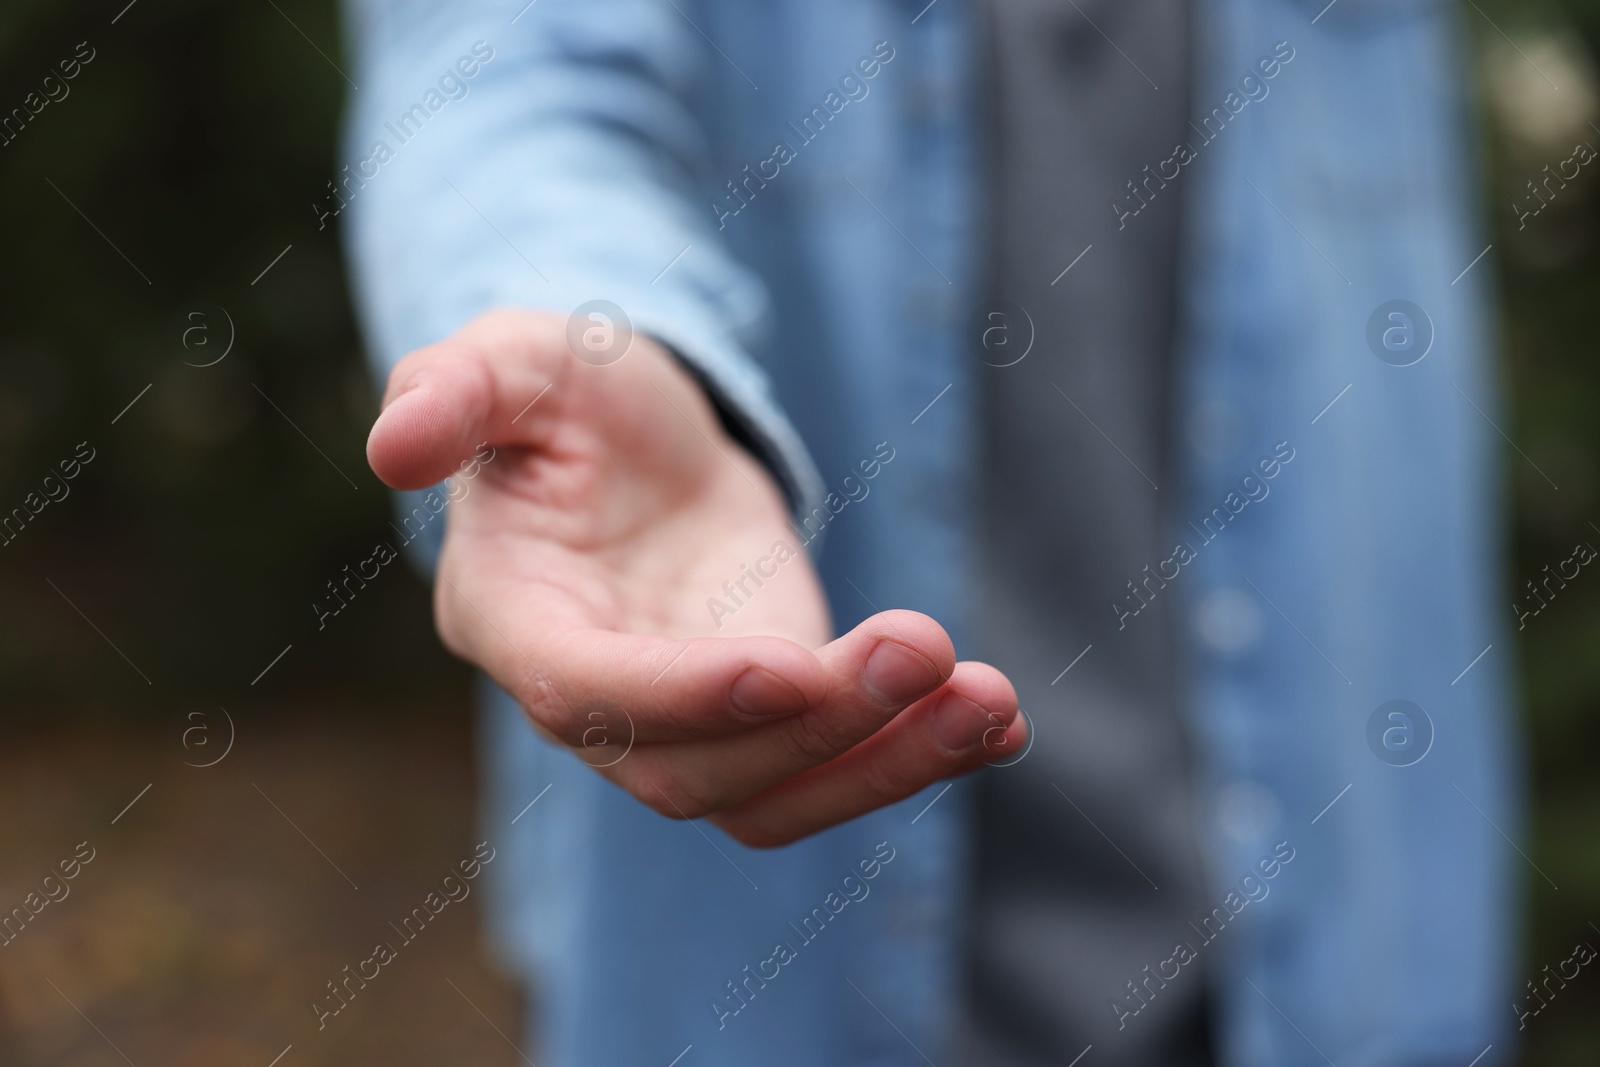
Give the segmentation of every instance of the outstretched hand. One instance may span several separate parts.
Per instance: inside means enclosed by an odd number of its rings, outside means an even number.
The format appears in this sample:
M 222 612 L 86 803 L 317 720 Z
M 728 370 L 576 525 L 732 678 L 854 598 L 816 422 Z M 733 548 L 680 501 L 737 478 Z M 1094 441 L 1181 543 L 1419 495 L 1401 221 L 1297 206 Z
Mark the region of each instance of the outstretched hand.
M 781 845 L 908 796 L 928 785 L 1022 751 L 1026 728 L 1008 680 L 987 664 L 955 661 L 950 639 L 933 619 L 908 611 L 885 611 L 835 639 L 819 580 L 786 521 L 785 503 L 767 471 L 725 432 L 701 387 L 662 347 L 637 335 L 621 361 L 598 367 L 571 354 L 561 316 L 504 310 L 480 317 L 449 339 L 411 353 L 395 367 L 367 447 L 371 467 L 390 487 L 421 488 L 441 481 L 483 441 L 497 450 L 467 495 L 452 505 L 433 600 L 443 643 L 512 693 L 544 736 L 575 749 L 608 778 L 664 816 L 710 819 L 753 847 Z M 749 562 L 770 554 L 779 542 L 796 554 L 734 614 L 715 623 L 706 605 Z M 599 723 L 610 741 L 606 756 L 628 741 L 627 757 L 603 766 L 589 740 Z

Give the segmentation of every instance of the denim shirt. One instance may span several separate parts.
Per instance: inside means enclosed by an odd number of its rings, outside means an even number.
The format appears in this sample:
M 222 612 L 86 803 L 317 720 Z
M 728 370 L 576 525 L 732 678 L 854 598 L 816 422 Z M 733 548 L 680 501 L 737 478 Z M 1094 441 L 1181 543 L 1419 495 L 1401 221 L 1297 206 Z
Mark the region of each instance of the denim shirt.
M 1507 614 L 1490 601 L 1502 588 L 1501 414 L 1489 354 L 1491 269 L 1478 219 L 1453 8 L 1429 0 L 1198 0 L 1194 140 L 1105 196 L 1126 227 L 1169 182 L 1190 183 L 1176 425 L 1183 484 L 1169 489 L 1174 553 L 1139 575 L 1108 576 L 1105 608 L 1131 627 L 1149 596 L 1178 597 L 1216 906 L 1239 917 L 1205 952 L 1216 977 L 1217 1044 L 1229 1066 L 1469 1063 L 1494 1064 L 1510 1053 L 1519 832 Z M 978 311 L 983 208 L 973 14 L 964 0 L 456 0 L 347 0 L 355 82 L 338 187 L 312 210 L 344 229 L 377 372 L 495 305 L 569 311 L 603 297 L 696 369 L 734 427 L 826 537 L 812 544 L 840 629 L 890 605 L 929 612 L 968 645 L 968 525 L 976 400 L 970 323 Z M 939 788 L 779 851 L 748 851 L 707 826 L 664 820 L 535 735 L 509 700 L 486 684 L 481 738 L 486 777 L 485 835 L 501 849 L 488 919 L 497 955 L 538 985 L 537 1062 L 554 1064 L 899 1065 L 942 1062 L 958 998 L 969 833 L 964 787 Z M 1284 843 L 1295 855 L 1246 911 L 1239 885 Z M 866 487 L 844 481 L 886 443 L 893 456 Z M 1106 989 L 1107 1020 L 1128 1009 L 1128 989 Z

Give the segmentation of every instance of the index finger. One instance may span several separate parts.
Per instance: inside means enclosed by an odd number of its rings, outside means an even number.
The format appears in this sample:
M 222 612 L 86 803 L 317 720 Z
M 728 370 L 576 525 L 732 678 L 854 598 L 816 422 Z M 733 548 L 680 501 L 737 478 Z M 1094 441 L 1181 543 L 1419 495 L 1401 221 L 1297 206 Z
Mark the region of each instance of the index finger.
M 479 317 L 449 338 L 410 353 L 395 366 L 388 379 L 382 409 L 370 432 L 367 449 L 369 464 L 386 484 L 399 489 L 421 489 L 442 480 L 478 443 L 532 442 L 540 422 L 518 418 L 533 401 L 554 385 L 569 363 L 564 332 L 552 316 L 502 310 Z

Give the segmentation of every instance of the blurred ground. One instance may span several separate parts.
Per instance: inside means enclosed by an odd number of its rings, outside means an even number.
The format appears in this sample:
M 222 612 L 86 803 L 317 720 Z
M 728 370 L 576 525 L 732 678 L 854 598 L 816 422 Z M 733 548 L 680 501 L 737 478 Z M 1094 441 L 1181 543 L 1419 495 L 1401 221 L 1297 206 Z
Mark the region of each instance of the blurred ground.
M 10 1067 L 96 1067 L 119 1062 L 174 1067 L 265 1067 L 292 1044 L 280 1067 L 362 1064 L 514 1064 L 523 1062 L 500 1032 L 522 1045 L 513 987 L 490 970 L 479 950 L 481 877 L 465 901 L 449 905 L 407 946 L 390 929 L 475 848 L 470 720 L 463 695 L 351 714 L 357 700 L 332 697 L 315 705 L 230 707 L 239 734 L 232 753 L 210 769 L 184 766 L 217 758 L 226 727 L 218 715 L 211 752 L 184 750 L 184 716 L 142 723 L 52 714 L 0 750 L 0 908 L 18 907 L 49 870 L 86 840 L 95 851 L 59 902 L 48 904 L 0 954 L 0 1062 Z M 320 1033 L 309 1005 L 340 970 L 367 957 L 378 940 L 395 943 L 399 955 Z M 152 789 L 111 824 L 148 782 Z

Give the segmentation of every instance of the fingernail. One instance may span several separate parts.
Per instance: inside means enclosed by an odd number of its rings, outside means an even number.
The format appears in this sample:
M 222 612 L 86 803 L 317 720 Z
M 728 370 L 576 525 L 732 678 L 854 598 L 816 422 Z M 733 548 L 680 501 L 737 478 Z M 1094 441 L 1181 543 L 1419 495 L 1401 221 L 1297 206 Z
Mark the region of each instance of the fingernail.
M 798 688 L 762 667 L 750 667 L 736 678 L 731 688 L 730 701 L 739 712 L 754 718 L 774 718 L 798 712 L 806 706 L 805 696 Z
M 954 752 L 965 751 L 978 743 L 989 729 L 998 724 L 981 706 L 954 692 L 945 695 L 936 706 L 931 716 L 931 729 L 935 737 L 944 748 Z
M 864 685 L 885 704 L 903 702 L 928 692 L 942 681 L 942 677 L 932 663 L 919 654 L 892 640 L 884 639 L 879 641 L 866 663 L 864 671 Z

